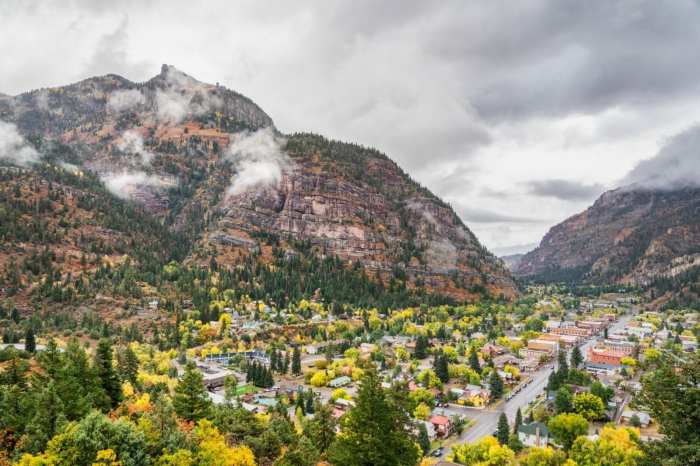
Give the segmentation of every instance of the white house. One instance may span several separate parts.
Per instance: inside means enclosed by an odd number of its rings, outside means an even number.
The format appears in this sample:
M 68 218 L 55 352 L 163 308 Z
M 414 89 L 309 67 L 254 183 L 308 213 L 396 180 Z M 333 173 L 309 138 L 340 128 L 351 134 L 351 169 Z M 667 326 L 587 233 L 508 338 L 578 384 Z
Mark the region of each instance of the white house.
M 518 429 L 518 438 L 525 446 L 532 447 L 545 447 L 549 442 L 549 432 L 545 424 L 537 422 L 534 422 L 530 424 L 521 425 Z

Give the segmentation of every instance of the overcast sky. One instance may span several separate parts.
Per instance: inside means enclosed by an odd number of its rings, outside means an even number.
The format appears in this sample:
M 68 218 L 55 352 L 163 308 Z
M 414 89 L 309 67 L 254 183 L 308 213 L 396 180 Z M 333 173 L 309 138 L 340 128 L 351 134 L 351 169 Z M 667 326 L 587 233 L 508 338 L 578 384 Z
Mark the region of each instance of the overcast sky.
M 62 85 L 95 75 L 115 73 L 140 82 L 158 73 L 162 63 L 169 63 L 203 81 L 222 84 L 254 99 L 284 132 L 312 131 L 337 139 L 370 145 L 387 153 L 419 181 L 449 202 L 485 245 L 498 253 L 538 242 L 549 227 L 586 207 L 603 191 L 626 179 L 639 162 L 653 157 L 667 141 L 700 121 L 700 3 L 691 0 L 567 1 L 352 1 L 206 1 L 206 8 L 193 1 L 70 1 L 43 2 L 3 0 L 0 4 L 0 92 L 13 95 L 30 89 Z

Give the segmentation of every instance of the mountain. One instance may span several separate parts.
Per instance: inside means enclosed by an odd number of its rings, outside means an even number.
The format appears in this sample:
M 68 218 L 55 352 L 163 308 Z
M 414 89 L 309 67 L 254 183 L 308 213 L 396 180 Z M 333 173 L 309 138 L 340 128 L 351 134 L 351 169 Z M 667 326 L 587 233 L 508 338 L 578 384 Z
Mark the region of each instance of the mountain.
M 521 252 L 517 254 L 512 254 L 499 257 L 504 263 L 508 269 L 512 271 L 517 269 L 521 261 L 524 256 Z
M 203 83 L 169 65 L 163 65 L 161 73 L 141 84 L 113 75 L 91 78 L 71 85 L 0 97 L 0 154 L 4 161 L 0 216 L 6 219 L 0 251 L 0 286 L 28 295 L 42 287 L 45 293 L 53 292 L 49 280 L 67 280 L 83 273 L 114 275 L 114 269 L 134 261 L 150 272 L 128 285 L 145 289 L 159 284 L 162 266 L 172 259 L 191 266 L 227 267 L 251 294 L 274 293 L 279 301 L 314 290 L 298 276 L 305 269 L 320 281 L 331 279 L 325 265 L 338 277 L 351 273 L 364 288 L 378 286 L 389 294 L 420 289 L 461 300 L 486 296 L 511 298 L 518 290 L 502 262 L 486 250 L 448 205 L 412 179 L 394 162 L 376 150 L 307 133 L 284 135 L 275 128 L 272 119 L 249 98 L 220 86 Z M 26 272 L 28 261 L 35 272 L 17 278 L 16 263 Z M 285 268 L 288 279 L 283 284 L 270 277 Z M 341 300 L 352 300 L 349 290 Z
M 640 186 L 630 186 L 606 192 L 588 209 L 551 228 L 538 247 L 524 256 L 514 272 L 518 276 L 544 280 L 561 280 L 594 283 L 616 283 L 646 286 L 659 279 L 673 277 L 700 265 L 700 189 L 688 188 L 673 190 L 647 189 Z

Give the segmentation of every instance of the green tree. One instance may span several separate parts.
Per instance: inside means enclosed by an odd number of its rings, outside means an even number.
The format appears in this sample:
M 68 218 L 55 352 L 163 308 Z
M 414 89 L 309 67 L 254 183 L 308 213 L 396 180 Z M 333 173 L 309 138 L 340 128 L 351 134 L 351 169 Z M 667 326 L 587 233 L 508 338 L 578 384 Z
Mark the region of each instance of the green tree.
M 653 418 L 658 422 L 660 432 L 665 436 L 663 440 L 644 442 L 643 447 L 647 456 L 646 464 L 660 464 L 674 466 L 700 464 L 700 410 L 698 404 L 700 393 L 698 386 L 700 378 L 700 358 L 697 353 L 685 354 L 682 359 L 677 359 L 665 352 L 659 359 L 654 370 L 642 379 L 643 388 L 639 398 L 640 403 L 648 409 Z
M 513 431 L 513 433 L 517 435 L 519 427 L 522 425 L 522 421 L 523 421 L 520 407 L 519 406 L 516 412 L 516 413 Z
M 302 435 L 293 447 L 288 450 L 283 456 L 274 462 L 274 466 L 314 466 L 318 463 L 320 456 L 319 452 L 311 441 L 306 436 Z
M 418 425 L 418 443 L 421 449 L 424 456 L 426 456 L 429 454 L 431 446 L 431 442 L 429 437 L 425 423 L 421 422 Z
M 574 370 L 575 369 L 579 368 L 583 361 L 583 358 L 579 347 L 575 346 L 572 351 L 570 359 L 571 361 L 571 366 Z
M 499 417 L 496 437 L 501 445 L 505 445 L 508 443 L 509 435 L 509 426 L 506 414 L 502 412 Z
M 334 465 L 351 466 L 391 466 L 397 465 L 415 466 L 419 457 L 419 449 L 414 440 L 409 434 L 410 420 L 404 406 L 400 406 L 396 400 L 387 396 L 381 385 L 381 381 L 374 370 L 368 370 L 362 379 L 357 398 L 357 404 L 345 415 L 340 434 L 329 449 L 329 459 Z
M 55 464 L 65 465 L 88 466 L 95 462 L 98 451 L 110 449 L 114 451 L 118 459 L 123 466 L 137 466 L 149 464 L 143 432 L 139 432 L 132 423 L 120 420 L 112 422 L 103 414 L 96 412 L 92 412 L 77 423 L 71 423 L 49 443 L 47 453 L 56 459 Z
M 323 405 L 315 414 L 313 419 L 305 421 L 303 432 L 305 436 L 309 438 L 320 453 L 325 453 L 335 439 L 336 435 L 335 431 L 337 424 L 336 418 L 333 415 L 330 405 Z
M 600 420 L 605 414 L 605 409 L 602 400 L 597 396 L 586 392 L 576 394 L 573 398 L 573 411 L 581 415 L 589 421 Z
M 590 393 L 598 397 L 602 400 L 605 405 L 613 398 L 614 394 L 614 390 L 611 388 L 604 385 L 599 381 L 595 380 L 591 385 L 590 389 Z
M 25 350 L 30 353 L 34 353 L 36 350 L 36 344 L 34 330 L 30 324 L 27 328 L 25 335 Z
M 115 408 L 122 399 L 121 383 L 114 370 L 113 363 L 113 354 L 111 342 L 107 339 L 103 338 L 98 343 L 96 351 L 94 364 L 99 384 L 107 398 L 106 404 L 100 403 L 103 409 Z
M 503 386 L 503 381 L 497 371 L 496 368 L 492 369 L 489 381 L 491 393 L 491 400 L 497 400 L 501 398 L 503 394 L 504 384 Z
M 203 382 L 203 376 L 191 360 L 186 364 L 184 375 L 178 384 L 175 389 L 175 395 L 173 399 L 173 406 L 178 416 L 190 421 L 195 421 L 206 417 L 210 411 L 211 403 Z
M 301 366 L 301 356 L 300 351 L 298 346 L 295 346 L 293 351 L 292 360 L 292 365 L 291 370 L 293 375 L 297 376 L 301 375 L 302 371 Z
M 132 348 L 128 344 L 118 355 L 118 366 L 119 374 L 122 380 L 128 381 L 133 385 L 137 385 L 137 377 L 139 366 L 138 358 Z
M 42 451 L 45 449 L 48 442 L 59 430 L 65 422 L 65 416 L 63 412 L 63 403 L 57 392 L 55 384 L 52 379 L 36 396 L 34 402 L 34 415 L 27 427 L 28 439 L 28 449 L 34 453 Z
M 469 359 L 469 363 L 471 368 L 476 372 L 480 374 L 481 372 L 481 368 L 476 348 L 472 347 L 470 352 Z
M 560 414 L 552 418 L 547 425 L 555 440 L 568 451 L 578 436 L 585 435 L 588 431 L 588 423 L 584 417 L 578 414 L 567 413 Z
M 566 357 L 566 352 L 560 350 L 558 356 L 558 371 L 557 371 L 559 379 L 562 383 L 566 381 L 568 377 L 568 372 L 569 370 Z
M 573 410 L 573 406 L 572 404 L 573 398 L 572 394 L 570 390 L 567 386 L 563 386 L 557 390 L 554 402 L 555 409 L 558 414 L 572 412 Z

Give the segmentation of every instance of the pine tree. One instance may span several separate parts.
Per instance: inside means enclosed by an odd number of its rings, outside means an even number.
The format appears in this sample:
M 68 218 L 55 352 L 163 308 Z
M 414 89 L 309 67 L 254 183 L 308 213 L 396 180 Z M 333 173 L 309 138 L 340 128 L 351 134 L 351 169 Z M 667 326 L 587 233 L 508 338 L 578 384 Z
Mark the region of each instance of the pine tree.
M 303 393 L 297 393 L 296 402 L 296 407 L 301 411 L 302 415 L 306 414 L 304 398 L 302 394 Z
M 319 452 L 323 453 L 328 449 L 335 439 L 336 435 L 335 431 L 337 423 L 336 419 L 333 415 L 330 405 L 323 405 L 318 411 L 313 418 L 305 422 L 303 432 L 313 443 Z
M 490 379 L 489 379 L 491 394 L 491 399 L 496 400 L 501 398 L 503 394 L 503 381 L 498 373 L 497 369 L 492 369 Z
M 422 450 L 423 456 L 427 456 L 430 452 L 431 444 L 425 423 L 421 422 L 418 425 L 418 443 Z
M 121 383 L 114 370 L 113 363 L 113 354 L 111 342 L 107 339 L 101 339 L 98 344 L 96 351 L 94 364 L 99 384 L 107 398 L 107 403 L 102 405 L 103 409 L 115 408 L 122 399 Z
M 509 435 L 510 432 L 507 417 L 505 413 L 501 413 L 498 423 L 497 432 L 497 439 L 502 446 L 508 443 Z
M 48 442 L 59 430 L 65 421 L 64 408 L 61 398 L 58 395 L 54 381 L 49 381 L 45 387 L 36 395 L 34 415 L 27 427 L 29 450 L 33 452 L 38 452 L 44 450 Z
M 203 376 L 192 361 L 186 364 L 184 375 L 182 379 L 175 388 L 175 395 L 173 399 L 173 406 L 177 414 L 181 417 L 189 421 L 195 421 L 206 417 L 210 411 L 211 403 L 203 382 Z
M 572 369 L 576 369 L 580 367 L 581 363 L 583 362 L 583 358 L 579 347 L 575 346 L 572 351 L 571 356 L 571 367 Z
M 289 372 L 290 360 L 288 351 L 285 351 L 285 355 L 283 364 L 282 369 L 282 374 L 286 374 Z
M 481 367 L 479 361 L 477 352 L 475 347 L 472 347 L 469 358 L 470 367 L 476 372 L 480 374 L 481 374 Z
M 519 427 L 522 425 L 522 415 L 520 407 L 517 408 L 513 432 L 517 436 Z
M 128 344 L 125 349 L 118 354 L 118 366 L 119 374 L 122 380 L 127 381 L 136 386 L 139 365 L 137 356 L 131 347 Z
M 342 433 L 331 446 L 328 458 L 332 464 L 348 466 L 378 466 L 415 465 L 419 458 L 419 448 L 409 433 L 410 421 L 404 406 L 400 406 L 396 400 L 387 396 L 381 385 L 381 381 L 374 370 L 368 370 L 362 380 L 357 397 L 357 404 L 345 416 Z
M 568 365 L 566 357 L 566 351 L 560 351 L 558 355 L 558 375 L 559 379 L 562 383 L 566 381 L 568 377 Z
M 274 370 L 276 369 L 277 365 L 277 353 L 274 347 L 270 353 L 270 367 Z
M 31 325 L 27 327 L 25 338 L 25 350 L 30 353 L 34 353 L 36 350 L 36 344 L 34 331 Z
M 314 412 L 314 396 L 313 391 L 309 389 L 307 393 L 305 412 L 308 414 L 313 414 Z
M 302 371 L 301 366 L 301 356 L 300 351 L 298 346 L 295 346 L 293 351 L 292 362 L 292 374 L 296 376 L 297 376 L 301 375 Z

